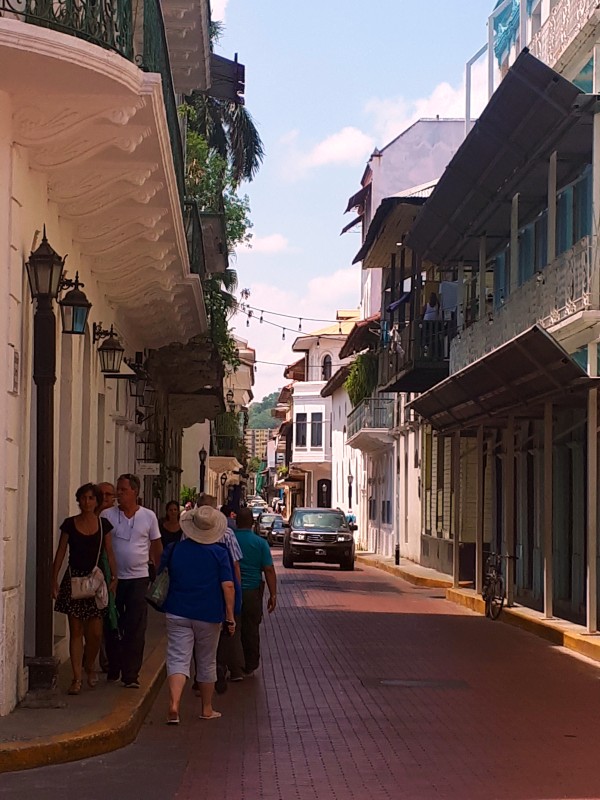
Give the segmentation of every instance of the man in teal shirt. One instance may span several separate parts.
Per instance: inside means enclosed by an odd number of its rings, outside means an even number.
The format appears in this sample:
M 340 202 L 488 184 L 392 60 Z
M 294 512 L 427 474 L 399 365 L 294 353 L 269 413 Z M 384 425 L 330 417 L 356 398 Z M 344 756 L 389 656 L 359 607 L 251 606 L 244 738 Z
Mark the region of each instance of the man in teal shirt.
M 240 562 L 242 593 L 241 636 L 245 662 L 244 673 L 250 677 L 258 667 L 260 660 L 260 625 L 262 620 L 264 583 L 263 585 L 263 574 L 269 591 L 267 610 L 271 614 L 276 608 L 276 575 L 268 542 L 254 532 L 252 511 L 248 508 L 241 508 L 237 515 L 237 529 L 235 533 L 242 552 L 242 558 Z

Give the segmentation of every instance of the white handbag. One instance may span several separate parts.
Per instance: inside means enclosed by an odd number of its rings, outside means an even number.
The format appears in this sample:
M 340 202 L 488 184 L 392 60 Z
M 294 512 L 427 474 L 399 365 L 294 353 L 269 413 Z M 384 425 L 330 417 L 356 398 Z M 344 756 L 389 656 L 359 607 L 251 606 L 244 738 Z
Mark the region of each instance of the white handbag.
M 88 575 L 80 576 L 75 576 L 71 575 L 71 597 L 75 600 L 91 598 L 95 597 L 105 580 L 102 570 L 98 566 L 102 545 L 102 533 L 101 524 L 99 521 L 100 544 L 95 566 Z

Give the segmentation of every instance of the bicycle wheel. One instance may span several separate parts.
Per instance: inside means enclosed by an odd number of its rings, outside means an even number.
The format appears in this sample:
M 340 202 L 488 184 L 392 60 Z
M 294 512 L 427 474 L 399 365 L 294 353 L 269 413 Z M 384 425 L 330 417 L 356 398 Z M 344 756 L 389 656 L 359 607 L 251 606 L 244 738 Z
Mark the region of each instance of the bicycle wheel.
M 501 613 L 505 598 L 504 580 L 502 576 L 498 574 L 490 588 L 489 617 L 496 621 Z

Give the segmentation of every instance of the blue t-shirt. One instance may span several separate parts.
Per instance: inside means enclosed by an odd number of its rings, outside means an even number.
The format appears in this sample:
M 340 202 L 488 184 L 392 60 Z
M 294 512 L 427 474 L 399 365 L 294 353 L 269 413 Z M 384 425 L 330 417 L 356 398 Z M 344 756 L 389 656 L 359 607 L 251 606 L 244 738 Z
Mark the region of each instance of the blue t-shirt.
M 253 530 L 237 530 L 235 534 L 238 540 L 243 556 L 240 562 L 240 567 L 242 579 L 242 590 L 260 588 L 262 581 L 262 572 L 264 567 L 273 565 L 273 562 L 270 549 L 266 540 L 259 536 Z
M 167 548 L 163 554 L 159 572 L 168 563 L 170 580 L 167 598 L 162 611 L 186 618 L 215 623 L 223 622 L 225 618 L 225 605 L 221 583 L 225 581 L 233 581 L 233 576 L 230 559 L 227 549 L 220 544 L 208 545 L 199 544 L 188 538 Z

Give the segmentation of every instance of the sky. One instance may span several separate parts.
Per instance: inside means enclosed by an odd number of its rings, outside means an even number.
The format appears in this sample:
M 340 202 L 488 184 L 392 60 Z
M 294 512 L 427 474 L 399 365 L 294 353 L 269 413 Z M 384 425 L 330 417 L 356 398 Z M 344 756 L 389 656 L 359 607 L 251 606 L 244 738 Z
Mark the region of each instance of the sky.
M 230 59 L 236 53 L 246 69 L 246 106 L 256 122 L 267 153 L 257 178 L 240 189 L 250 200 L 253 239 L 250 248 L 239 248 L 230 264 L 238 271 L 239 289 L 250 289 L 249 304 L 265 311 L 261 325 L 258 312 L 250 321 L 239 313 L 232 320 L 235 334 L 257 350 L 254 395 L 257 400 L 285 384 L 282 366 L 298 359 L 291 349 L 302 316 L 303 333 L 323 327 L 327 323 L 305 321 L 308 316 L 332 321 L 338 308 L 357 308 L 360 301 L 360 265 L 351 266 L 360 245 L 360 226 L 341 236 L 340 231 L 354 216 L 343 214 L 349 197 L 360 188 L 360 179 L 373 148 L 382 148 L 420 117 L 463 117 L 465 105 L 464 80 L 465 64 L 487 40 L 487 18 L 494 5 L 493 0 L 373 0 L 357 3 L 340 0 L 306 0 L 301 4 L 283 0 L 211 0 L 213 18 L 223 20 L 226 30 L 217 51 Z M 485 59 L 474 67 L 474 114 L 483 107 L 485 88 Z M 268 324 L 266 320 L 290 327 L 282 340 L 282 330 Z M 276 316 L 272 311 L 295 315 L 294 320 Z

